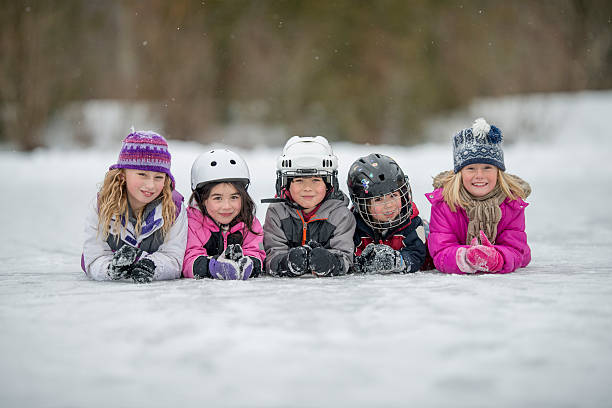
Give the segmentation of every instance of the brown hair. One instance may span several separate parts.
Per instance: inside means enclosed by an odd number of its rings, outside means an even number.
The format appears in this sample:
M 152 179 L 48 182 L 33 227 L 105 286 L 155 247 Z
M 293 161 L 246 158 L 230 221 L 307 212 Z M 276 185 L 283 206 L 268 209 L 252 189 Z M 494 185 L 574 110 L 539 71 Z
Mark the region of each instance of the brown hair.
M 230 225 L 234 225 L 242 221 L 251 233 L 255 233 L 252 228 L 256 210 L 255 205 L 242 182 L 232 181 L 219 181 L 217 182 L 209 182 L 197 188 L 192 194 L 189 200 L 190 205 L 195 202 L 203 215 L 209 216 L 204 205 L 204 201 L 208 199 L 213 188 L 217 185 L 226 183 L 235 187 L 241 198 L 242 203 L 240 212 L 231 223 Z

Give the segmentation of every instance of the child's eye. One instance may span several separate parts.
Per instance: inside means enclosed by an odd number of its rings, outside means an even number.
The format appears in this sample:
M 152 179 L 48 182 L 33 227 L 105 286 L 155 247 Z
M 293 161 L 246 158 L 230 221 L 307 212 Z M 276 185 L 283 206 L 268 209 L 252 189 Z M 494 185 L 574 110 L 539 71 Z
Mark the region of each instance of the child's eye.
M 230 197 L 233 201 L 234 200 L 240 199 L 240 196 L 236 194 L 237 195 L 233 195 Z

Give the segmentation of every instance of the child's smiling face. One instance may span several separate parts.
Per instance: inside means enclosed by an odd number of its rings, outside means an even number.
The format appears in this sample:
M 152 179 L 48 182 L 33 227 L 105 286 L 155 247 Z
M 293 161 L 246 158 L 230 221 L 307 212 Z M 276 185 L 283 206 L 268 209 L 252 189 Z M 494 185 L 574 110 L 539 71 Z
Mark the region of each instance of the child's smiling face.
M 240 213 L 242 205 L 242 199 L 237 189 L 230 183 L 219 183 L 212 188 L 208 197 L 203 203 L 209 216 L 219 224 L 223 225 L 230 224 Z
M 462 183 L 466 190 L 475 197 L 481 197 L 486 195 L 492 191 L 495 187 L 497 182 L 498 167 L 488 164 L 477 163 L 479 164 L 471 164 L 464 167 L 461 170 Z
M 402 205 L 401 194 L 397 191 L 381 196 L 374 197 L 370 199 L 368 211 L 373 219 L 380 222 L 388 222 L 393 220 L 400 215 Z
M 148 171 L 133 169 L 124 169 L 124 173 L 126 184 L 128 199 L 129 203 L 133 210 L 140 210 L 159 196 L 163 189 L 166 177 L 166 174 L 161 172 Z
M 303 208 L 305 213 L 310 213 L 324 198 L 327 192 L 327 188 L 324 181 L 321 177 L 297 177 L 292 180 L 289 189 L 292 199 Z

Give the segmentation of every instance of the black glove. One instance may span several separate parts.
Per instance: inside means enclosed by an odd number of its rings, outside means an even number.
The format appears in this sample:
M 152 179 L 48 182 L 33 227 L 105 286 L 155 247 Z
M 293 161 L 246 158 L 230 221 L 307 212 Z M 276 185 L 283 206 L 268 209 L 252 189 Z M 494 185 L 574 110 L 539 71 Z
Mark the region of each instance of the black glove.
M 128 278 L 130 277 L 132 266 L 140 253 L 140 249 L 127 244 L 125 244 L 115 252 L 111 261 L 107 269 L 107 275 L 113 280 L 118 280 Z
M 341 261 L 335 254 L 320 246 L 313 249 L 310 253 L 309 262 L 309 266 L 312 273 L 318 276 L 328 276 L 341 274 L 343 269 Z
M 202 255 L 197 257 L 193 264 L 193 274 L 195 279 L 201 279 L 206 277 L 211 278 L 210 271 L 209 273 L 208 268 L 211 257 Z
M 147 258 L 143 258 L 145 259 L 141 259 L 134 264 L 131 271 L 131 276 L 135 283 L 150 283 L 153 279 L 156 267 L 153 261 Z
M 242 248 L 240 244 L 229 244 L 225 251 L 225 258 L 229 260 L 235 261 L 237 262 L 244 256 Z
M 320 247 L 322 247 L 323 246 L 319 243 L 311 240 L 312 241 L 308 241 L 307 246 L 311 248 L 312 249 Z
M 287 255 L 286 261 L 288 274 L 291 276 L 300 276 L 304 274 L 309 272 L 308 258 L 311 250 L 309 246 L 301 246 L 290 249 Z
M 406 268 L 402 255 L 397 251 L 386 245 L 382 244 L 375 244 L 371 243 L 366 246 L 361 255 L 355 258 L 355 266 L 358 271 L 364 273 L 384 273 L 403 272 Z
M 357 273 L 372 273 L 371 269 L 371 263 L 375 255 L 373 254 L 376 244 L 370 243 L 363 249 L 360 255 L 354 258 L 354 267 Z

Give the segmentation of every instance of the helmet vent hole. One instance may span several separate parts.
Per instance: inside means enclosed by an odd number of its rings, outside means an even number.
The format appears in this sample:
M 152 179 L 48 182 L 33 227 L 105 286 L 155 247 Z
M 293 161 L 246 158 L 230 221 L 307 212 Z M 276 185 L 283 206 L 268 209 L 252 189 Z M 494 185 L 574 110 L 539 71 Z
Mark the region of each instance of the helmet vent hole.
M 215 161 L 213 161 L 210 163 L 212 167 L 216 166 L 217 164 L 217 162 Z
M 233 159 L 231 159 L 230 162 L 233 166 L 234 165 L 236 164 L 236 161 Z
M 384 182 L 385 176 L 384 174 L 380 174 L 379 177 L 379 178 L 382 182 L 383 180 Z

